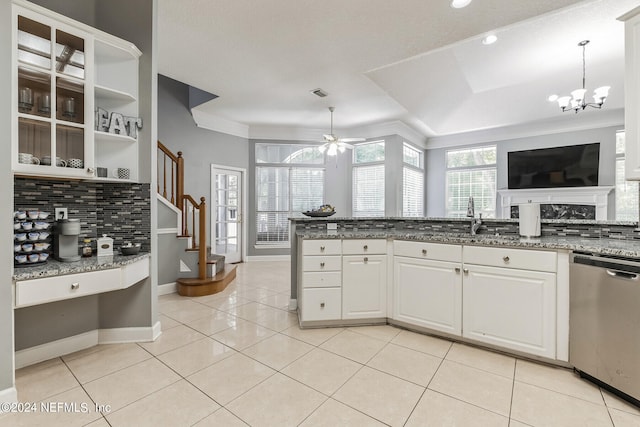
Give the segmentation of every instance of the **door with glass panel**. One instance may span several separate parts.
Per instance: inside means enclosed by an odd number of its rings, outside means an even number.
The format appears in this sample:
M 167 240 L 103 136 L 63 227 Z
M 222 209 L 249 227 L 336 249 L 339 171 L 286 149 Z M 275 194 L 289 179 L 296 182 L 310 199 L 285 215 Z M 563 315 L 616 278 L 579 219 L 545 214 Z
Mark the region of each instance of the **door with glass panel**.
M 237 170 L 213 167 L 212 172 L 212 214 L 211 218 L 212 226 L 212 253 L 225 256 L 225 262 L 232 263 L 242 261 L 242 196 L 243 174 L 242 170 Z

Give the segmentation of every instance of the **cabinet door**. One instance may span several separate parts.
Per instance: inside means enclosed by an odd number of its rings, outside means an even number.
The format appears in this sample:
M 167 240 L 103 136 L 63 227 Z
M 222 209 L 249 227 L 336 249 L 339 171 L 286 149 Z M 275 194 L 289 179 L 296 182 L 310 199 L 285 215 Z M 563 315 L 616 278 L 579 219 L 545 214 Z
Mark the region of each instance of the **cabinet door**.
M 555 358 L 556 290 L 556 275 L 552 273 L 470 265 L 465 265 L 463 281 L 463 337 L 539 356 Z
M 341 290 L 338 286 L 337 288 L 312 288 L 304 289 L 302 293 L 301 321 L 339 320 L 341 315 Z
M 343 256 L 343 284 L 342 319 L 373 319 L 386 317 L 386 255 L 364 255 L 360 256 Z
M 626 19 L 625 26 L 625 136 L 626 140 L 625 155 L 625 172 L 627 180 L 640 180 L 640 132 L 638 128 L 640 121 L 640 15 L 636 14 L 635 16 L 624 17 L 620 19 Z
M 461 264 L 457 263 L 417 259 L 413 258 L 395 257 L 394 262 L 394 309 L 393 318 L 407 323 L 457 335 L 461 335 L 462 321 L 462 283 Z

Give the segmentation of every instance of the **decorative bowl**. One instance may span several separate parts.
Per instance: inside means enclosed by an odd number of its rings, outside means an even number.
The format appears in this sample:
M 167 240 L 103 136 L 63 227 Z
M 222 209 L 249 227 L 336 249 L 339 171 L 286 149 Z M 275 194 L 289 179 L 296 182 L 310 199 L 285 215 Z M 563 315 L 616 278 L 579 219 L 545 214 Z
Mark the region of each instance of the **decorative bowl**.
M 335 214 L 335 211 L 327 211 L 329 212 L 323 211 L 304 211 L 306 212 L 301 212 L 305 215 L 311 217 L 326 217 L 331 216 Z
M 139 243 L 133 244 L 129 243 L 124 243 L 120 248 L 122 255 L 136 255 L 140 252 L 141 244 Z

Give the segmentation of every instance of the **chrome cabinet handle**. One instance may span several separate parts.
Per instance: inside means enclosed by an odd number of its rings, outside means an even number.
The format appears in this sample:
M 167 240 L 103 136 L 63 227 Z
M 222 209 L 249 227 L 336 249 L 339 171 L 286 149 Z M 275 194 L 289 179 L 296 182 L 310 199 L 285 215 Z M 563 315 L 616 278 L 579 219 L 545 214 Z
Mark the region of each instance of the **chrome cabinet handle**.
M 95 173 L 95 169 L 91 167 L 90 167 L 88 168 L 87 169 L 87 173 L 91 174 L 92 175 L 96 174 Z
M 364 257 L 364 263 L 367 263 L 368 261 L 368 257 Z
M 72 290 L 76 290 L 79 289 L 80 284 L 77 282 L 71 284 L 71 288 Z
M 463 272 L 466 276 L 467 274 L 468 276 L 469 270 L 465 268 L 464 270 L 463 268 Z
M 508 256 L 503 256 L 503 258 L 502 258 L 505 263 L 507 263 L 511 260 L 510 259 Z
M 426 249 L 422 249 L 422 255 L 427 255 L 427 250 Z
M 320 265 L 321 268 L 324 268 L 325 267 L 325 263 L 323 262 L 321 262 Z
M 459 267 L 455 267 L 454 269 L 455 273 L 459 274 L 461 272 L 461 268 Z
M 324 308 L 325 307 L 325 303 L 323 302 L 320 303 L 320 308 Z
M 368 245 L 364 245 L 363 248 L 364 251 L 368 250 Z
M 325 246 L 321 246 L 320 249 L 321 252 L 324 252 L 325 250 Z

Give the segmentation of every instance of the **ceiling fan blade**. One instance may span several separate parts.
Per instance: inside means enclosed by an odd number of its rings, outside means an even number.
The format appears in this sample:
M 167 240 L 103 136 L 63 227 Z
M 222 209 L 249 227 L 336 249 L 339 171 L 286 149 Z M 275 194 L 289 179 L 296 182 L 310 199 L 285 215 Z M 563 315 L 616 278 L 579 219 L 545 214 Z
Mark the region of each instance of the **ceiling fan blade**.
M 354 147 L 353 145 L 345 143 L 346 142 L 341 141 L 337 143 L 339 146 L 344 147 L 349 149 L 353 149 Z
M 341 142 L 348 142 L 346 143 L 353 142 L 363 142 L 367 140 L 364 138 L 339 138 L 338 141 Z

